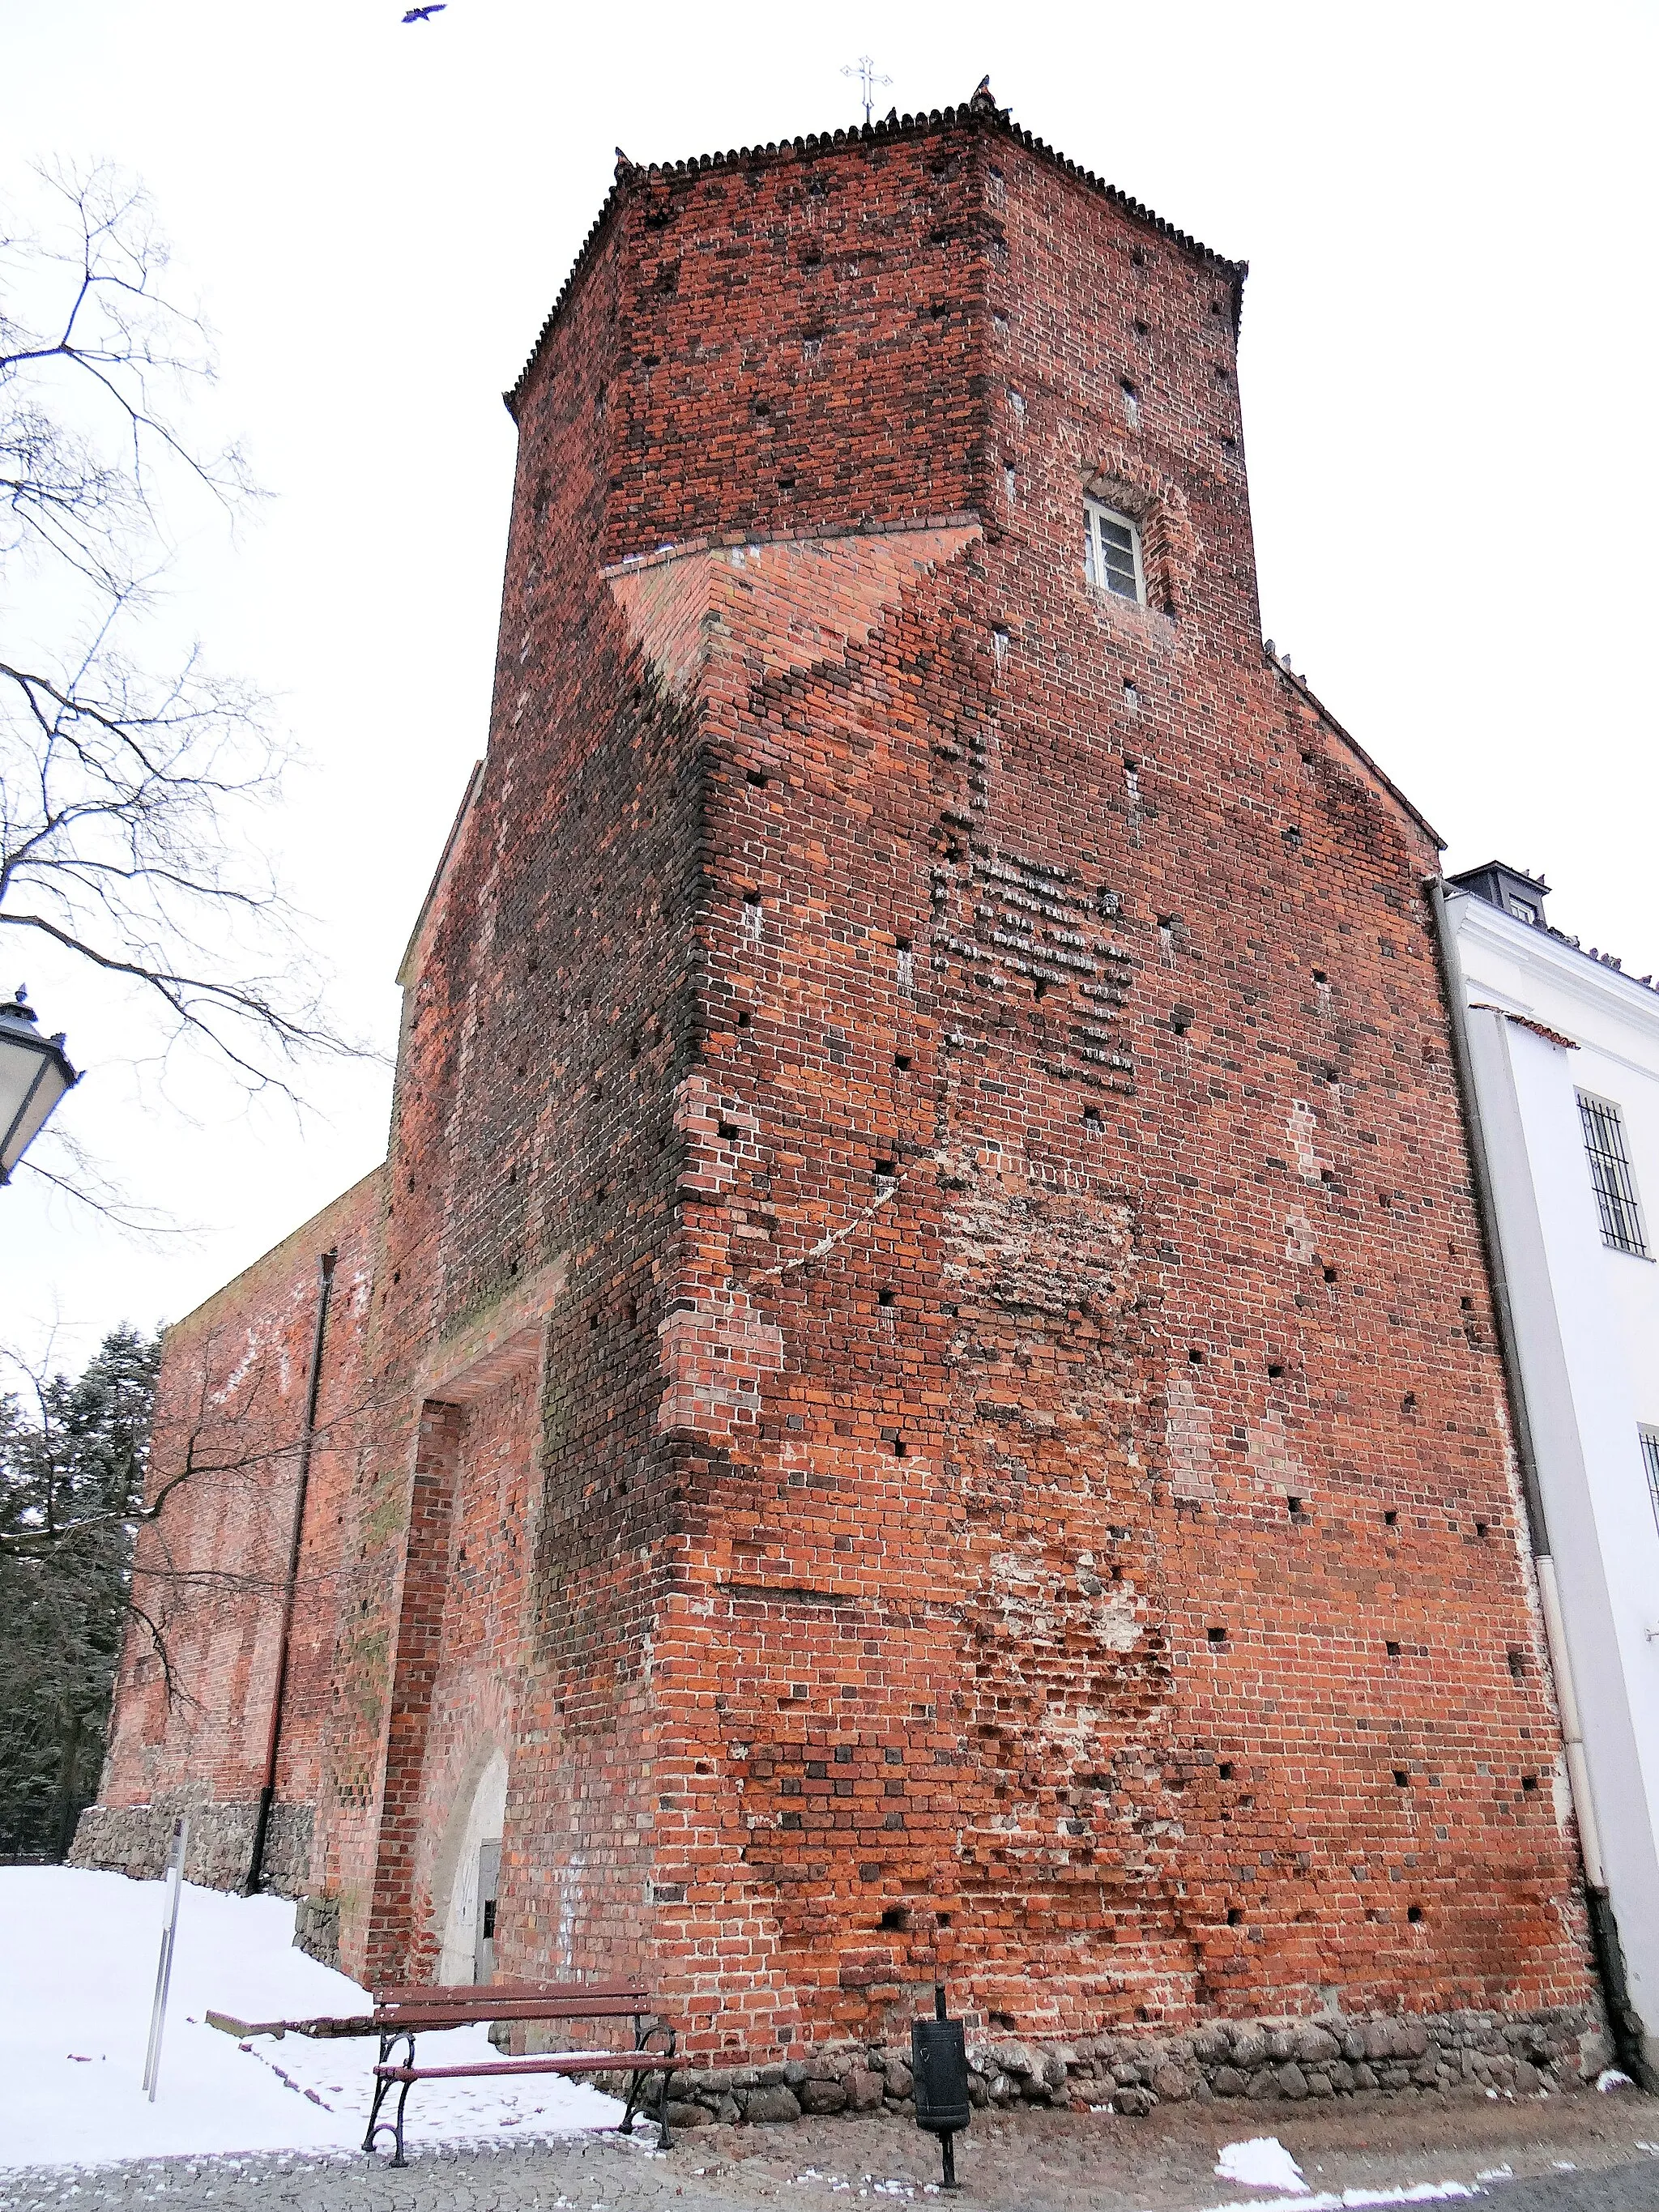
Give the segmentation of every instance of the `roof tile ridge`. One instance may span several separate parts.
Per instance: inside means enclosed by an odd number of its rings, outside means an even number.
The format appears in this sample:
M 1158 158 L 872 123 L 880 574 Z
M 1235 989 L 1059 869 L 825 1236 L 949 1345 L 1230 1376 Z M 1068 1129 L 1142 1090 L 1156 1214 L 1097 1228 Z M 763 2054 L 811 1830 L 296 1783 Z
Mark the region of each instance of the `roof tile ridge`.
M 511 414 L 540 352 L 626 189 L 637 179 L 672 179 L 769 159 L 810 156 L 859 143 L 871 143 L 962 127 L 997 130 L 1186 251 L 1225 272 L 1231 284 L 1233 326 L 1237 335 L 1249 262 L 1222 255 L 1122 190 L 1090 171 L 1012 119 L 1011 109 L 968 102 L 898 115 L 895 110 L 881 120 L 664 161 L 618 162 L 616 179 L 584 240 L 517 378 L 502 397 Z
M 1470 1001 L 1469 1012 L 1492 1012 L 1506 1020 L 1531 1032 L 1559 1048 L 1573 1050 L 1581 1048 L 1577 1040 L 1528 1015 L 1490 1001 Z
M 993 118 L 1022 145 L 1103 196 L 1133 216 L 1188 252 L 1218 266 L 1240 284 L 1249 272 L 1249 262 L 1224 255 L 1170 221 L 1127 191 L 1087 169 L 1025 127 L 1014 124 L 1009 110 L 997 109 Z
M 532 370 L 576 284 L 592 259 L 601 235 L 621 205 L 624 189 L 624 178 L 619 171 L 582 241 L 564 281 L 544 319 L 532 348 L 514 382 L 501 396 L 507 411 L 516 418 L 516 404 L 523 391 Z
M 1261 649 L 1268 665 L 1307 702 L 1325 725 L 1352 750 L 1357 758 L 1435 844 L 1437 850 L 1444 851 L 1446 841 L 1356 738 L 1349 732 L 1304 679 L 1267 648 L 1265 641 Z
M 1624 968 L 1622 957 L 1600 949 L 1583 945 L 1578 935 L 1565 932 L 1546 921 L 1533 926 L 1583 958 L 1617 975 L 1623 981 L 1659 996 L 1659 986 L 1651 973 L 1638 975 Z

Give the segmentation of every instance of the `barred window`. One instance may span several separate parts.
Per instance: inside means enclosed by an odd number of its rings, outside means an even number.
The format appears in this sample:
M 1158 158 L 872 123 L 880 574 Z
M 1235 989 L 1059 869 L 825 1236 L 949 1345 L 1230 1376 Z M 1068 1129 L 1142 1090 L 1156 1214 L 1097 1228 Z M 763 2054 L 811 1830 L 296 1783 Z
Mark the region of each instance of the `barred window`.
M 1622 1116 L 1618 1105 L 1580 1091 L 1577 1098 L 1590 1172 L 1600 1213 L 1602 1241 L 1610 1249 L 1638 1256 L 1648 1256 L 1638 1198 L 1626 1142 Z
M 1644 1460 L 1656 1525 L 1659 1527 L 1659 1429 L 1643 1425 L 1639 1431 Z
M 1085 574 L 1090 583 L 1137 603 L 1145 603 L 1145 582 L 1139 536 L 1133 521 L 1092 498 L 1085 496 Z

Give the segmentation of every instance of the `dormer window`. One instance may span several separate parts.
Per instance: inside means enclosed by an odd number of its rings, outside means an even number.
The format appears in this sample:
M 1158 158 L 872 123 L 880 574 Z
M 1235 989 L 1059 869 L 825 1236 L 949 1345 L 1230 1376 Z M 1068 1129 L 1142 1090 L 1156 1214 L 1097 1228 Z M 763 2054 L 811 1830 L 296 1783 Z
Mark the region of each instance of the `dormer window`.
M 1145 603 L 1145 578 L 1139 530 L 1131 519 L 1087 495 L 1084 500 L 1085 528 L 1085 574 L 1089 583 L 1140 605 Z
M 1519 921 L 1534 927 L 1547 927 L 1543 902 L 1550 890 L 1545 880 L 1497 860 L 1449 878 L 1452 885 L 1458 890 L 1474 894 Z

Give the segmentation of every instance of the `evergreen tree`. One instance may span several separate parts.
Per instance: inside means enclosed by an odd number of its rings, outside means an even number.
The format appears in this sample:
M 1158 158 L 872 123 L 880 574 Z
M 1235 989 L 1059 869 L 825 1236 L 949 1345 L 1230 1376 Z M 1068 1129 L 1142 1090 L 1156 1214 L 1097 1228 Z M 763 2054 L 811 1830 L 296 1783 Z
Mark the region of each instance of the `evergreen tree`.
M 95 1796 L 101 1770 L 112 1686 L 129 1602 L 135 1527 L 143 1503 L 161 1339 L 122 1328 L 111 1331 L 77 1381 L 59 1375 L 38 1383 L 32 1410 L 14 1396 L 0 1399 L 0 1856 L 64 1856 L 80 1813 Z

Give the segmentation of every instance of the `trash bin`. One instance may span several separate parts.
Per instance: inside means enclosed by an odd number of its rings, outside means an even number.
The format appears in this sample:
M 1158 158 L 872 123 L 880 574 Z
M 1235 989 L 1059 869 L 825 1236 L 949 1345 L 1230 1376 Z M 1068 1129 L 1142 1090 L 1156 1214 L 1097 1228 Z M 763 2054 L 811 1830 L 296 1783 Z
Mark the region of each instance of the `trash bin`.
M 916 2122 L 919 2127 L 940 2136 L 944 2166 L 944 2186 L 953 2191 L 957 2186 L 954 2167 L 953 2136 L 970 2124 L 971 2115 L 963 2022 L 946 2017 L 945 1990 L 941 1984 L 935 1990 L 935 2017 L 912 2022 L 912 2067 Z

